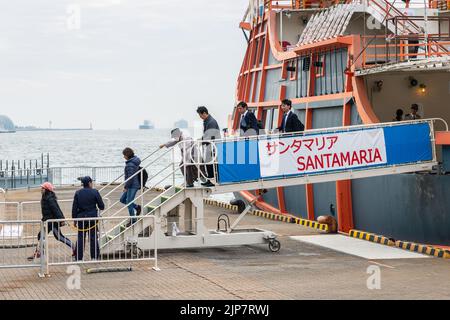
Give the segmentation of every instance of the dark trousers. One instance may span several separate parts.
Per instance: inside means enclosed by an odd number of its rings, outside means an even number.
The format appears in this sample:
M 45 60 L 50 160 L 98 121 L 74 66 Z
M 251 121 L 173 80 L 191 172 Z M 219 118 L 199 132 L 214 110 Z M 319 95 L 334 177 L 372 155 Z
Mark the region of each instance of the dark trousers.
M 88 221 L 77 221 L 78 235 L 76 251 L 76 257 L 78 261 L 83 260 L 84 248 L 85 243 L 86 235 L 89 234 L 90 254 L 91 259 L 98 259 L 100 252 L 98 238 L 98 229 L 97 220 L 92 220 Z
M 197 167 L 195 165 L 191 165 L 187 164 L 185 168 L 183 163 L 180 164 L 180 169 L 182 173 L 185 177 L 186 183 L 186 185 L 191 185 L 196 181 L 199 179 L 197 177 L 198 175 Z
M 47 224 L 48 229 L 47 231 L 48 233 L 52 231 L 55 238 L 59 241 L 65 244 L 72 249 L 73 249 L 73 246 L 71 240 L 64 236 L 62 233 L 58 222 L 55 222 Z M 41 233 L 39 232 L 37 237 L 38 239 L 39 242 L 41 238 Z

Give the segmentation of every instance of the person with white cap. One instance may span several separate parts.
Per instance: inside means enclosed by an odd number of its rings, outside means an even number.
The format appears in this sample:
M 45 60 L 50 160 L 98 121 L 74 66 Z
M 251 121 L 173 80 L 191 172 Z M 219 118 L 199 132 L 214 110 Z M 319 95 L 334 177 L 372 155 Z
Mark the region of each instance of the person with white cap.
M 63 213 L 58 203 L 56 195 L 54 191 L 54 186 L 50 182 L 46 182 L 41 185 L 41 190 L 42 196 L 41 201 L 42 221 L 46 221 L 52 219 L 64 219 Z M 54 237 L 59 241 L 67 245 L 72 251 L 72 255 L 73 257 L 75 248 L 70 239 L 69 239 L 62 234 L 60 227 L 64 226 L 66 224 L 62 221 L 60 222 L 47 223 L 47 232 L 53 231 Z M 40 253 L 37 247 L 33 255 L 27 259 L 32 260 L 40 257 Z M 37 236 L 39 242 L 41 238 L 41 232 L 39 232 L 38 237 Z
M 194 182 L 197 181 L 198 172 L 197 168 L 194 164 L 199 162 L 199 153 L 192 138 L 187 131 L 176 128 L 171 131 L 171 140 L 164 144 L 160 145 L 160 148 L 170 148 L 178 144 L 181 152 L 181 161 L 179 167 L 185 177 L 186 183 L 186 187 L 190 188 L 194 187 Z

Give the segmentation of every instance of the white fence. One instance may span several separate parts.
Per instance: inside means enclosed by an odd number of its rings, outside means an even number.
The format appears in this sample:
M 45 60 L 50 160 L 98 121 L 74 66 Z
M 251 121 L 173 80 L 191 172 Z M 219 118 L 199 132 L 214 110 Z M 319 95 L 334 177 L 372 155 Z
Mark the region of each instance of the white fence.
M 153 262 L 153 269 L 158 271 L 157 254 L 157 234 L 158 230 L 155 226 L 155 217 L 150 215 L 139 217 L 137 223 L 144 223 L 153 229 L 155 242 L 152 250 L 140 250 L 137 239 L 144 234 L 136 232 L 129 231 L 126 238 L 121 242 L 119 248 L 115 247 L 113 252 L 111 249 L 101 247 L 100 239 L 111 229 L 131 217 L 103 217 L 72 219 L 50 220 L 44 222 L 35 220 L 0 221 L 0 268 L 40 268 L 40 276 L 48 275 L 51 266 L 100 264 L 108 265 L 113 263 L 145 261 Z M 86 238 L 81 245 L 79 241 Z M 40 233 L 40 242 L 37 238 Z M 93 249 L 89 246 L 93 243 Z
M 105 184 L 111 182 L 123 173 L 125 167 L 121 166 L 112 166 L 110 167 L 59 167 L 36 169 L 26 169 L 4 170 L 0 171 L 0 188 L 7 189 L 19 189 L 35 187 L 47 181 L 52 182 L 55 186 L 78 185 L 80 184 L 78 177 L 89 176 L 94 180 L 96 184 Z M 124 179 L 119 179 L 118 182 L 120 182 Z

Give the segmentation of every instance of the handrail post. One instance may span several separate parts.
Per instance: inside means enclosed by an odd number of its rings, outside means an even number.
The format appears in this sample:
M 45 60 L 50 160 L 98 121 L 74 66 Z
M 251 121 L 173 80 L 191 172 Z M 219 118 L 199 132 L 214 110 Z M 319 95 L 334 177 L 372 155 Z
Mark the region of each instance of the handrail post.
M 144 181 L 143 175 L 144 177 L 144 167 L 141 171 L 140 177 L 141 183 L 140 182 L 141 186 L 141 209 L 142 210 L 144 210 L 144 192 L 145 188 L 144 183 L 143 179 Z M 141 212 L 142 215 L 142 211 Z
M 175 187 L 175 148 L 172 148 L 172 186 Z M 183 148 L 185 146 L 184 142 L 183 144 Z
M 39 246 L 40 256 L 40 270 L 39 277 L 43 278 L 47 273 L 48 275 L 48 261 L 46 260 L 47 254 L 44 249 L 44 245 L 46 241 L 46 230 L 45 226 L 46 222 L 45 221 L 41 221 L 40 226 L 40 233 L 41 235 L 40 240 L 38 246 Z M 45 264 L 47 264 L 47 269 L 45 272 Z

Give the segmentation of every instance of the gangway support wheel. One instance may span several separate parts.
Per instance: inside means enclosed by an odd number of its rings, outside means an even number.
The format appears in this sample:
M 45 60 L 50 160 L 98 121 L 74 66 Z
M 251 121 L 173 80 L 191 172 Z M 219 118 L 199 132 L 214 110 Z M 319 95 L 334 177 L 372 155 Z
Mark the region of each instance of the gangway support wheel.
M 279 252 L 279 251 L 281 248 L 281 244 L 278 240 L 274 239 L 270 239 L 269 242 L 268 247 L 269 245 L 269 250 L 274 253 Z

